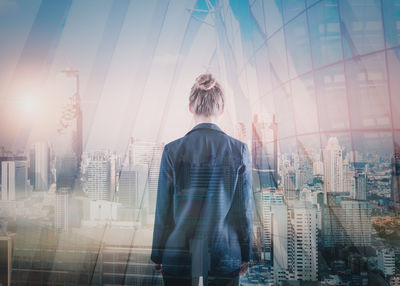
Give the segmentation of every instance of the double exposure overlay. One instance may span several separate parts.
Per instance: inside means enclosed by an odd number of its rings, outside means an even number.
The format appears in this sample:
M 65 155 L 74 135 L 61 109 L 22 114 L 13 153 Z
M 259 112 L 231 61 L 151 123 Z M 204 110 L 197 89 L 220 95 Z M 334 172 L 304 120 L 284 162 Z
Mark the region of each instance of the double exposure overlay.
M 248 144 L 252 159 L 254 221 L 253 230 L 253 255 L 249 272 L 240 278 L 240 285 L 400 285 L 400 0 L 394 0 L 130 0 L 0 0 L 0 285 L 163 285 L 162 276 L 153 270 L 150 258 L 160 163 L 165 144 L 186 134 L 194 125 L 188 106 L 190 89 L 199 73 L 212 73 L 223 86 L 226 99 L 225 112 L 218 125 L 229 135 Z

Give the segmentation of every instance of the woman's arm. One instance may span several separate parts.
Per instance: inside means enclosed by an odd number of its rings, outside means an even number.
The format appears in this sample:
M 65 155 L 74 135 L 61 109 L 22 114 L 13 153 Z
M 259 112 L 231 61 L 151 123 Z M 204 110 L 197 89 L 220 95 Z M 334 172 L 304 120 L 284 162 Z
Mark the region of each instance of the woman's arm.
M 252 229 L 253 225 L 252 198 L 252 168 L 251 164 L 250 153 L 246 144 L 244 144 L 242 150 L 243 162 L 239 172 L 238 184 L 235 193 L 234 203 L 236 223 L 241 250 L 242 262 L 249 262 L 251 258 L 252 254 Z
M 155 219 L 153 237 L 151 260 L 157 264 L 161 264 L 166 241 L 174 226 L 173 213 L 173 166 L 168 154 L 167 148 L 165 146 L 162 156 L 160 167 L 157 196 Z

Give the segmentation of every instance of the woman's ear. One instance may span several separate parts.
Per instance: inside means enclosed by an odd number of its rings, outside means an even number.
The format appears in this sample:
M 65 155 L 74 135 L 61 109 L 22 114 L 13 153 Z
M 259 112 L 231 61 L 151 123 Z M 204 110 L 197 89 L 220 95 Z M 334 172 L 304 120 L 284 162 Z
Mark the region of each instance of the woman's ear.
M 189 111 L 190 113 L 194 113 L 193 112 L 191 104 L 188 105 Z

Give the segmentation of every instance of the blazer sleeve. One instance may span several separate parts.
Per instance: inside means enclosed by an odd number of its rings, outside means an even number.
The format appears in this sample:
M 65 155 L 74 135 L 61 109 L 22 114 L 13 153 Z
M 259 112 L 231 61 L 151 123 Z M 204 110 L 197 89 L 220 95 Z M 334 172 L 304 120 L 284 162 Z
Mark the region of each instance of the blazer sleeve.
M 242 262 L 247 262 L 251 260 L 252 254 L 252 239 L 253 217 L 252 202 L 253 204 L 252 193 L 252 169 L 250 155 L 247 144 L 244 144 L 242 148 L 242 164 L 239 170 L 239 175 L 234 199 L 236 226 L 240 245 Z
M 151 260 L 157 264 L 161 264 L 166 241 L 169 235 L 172 231 L 174 227 L 173 210 L 173 166 L 168 154 L 166 146 L 163 151 L 160 167 L 157 195 L 154 227 Z

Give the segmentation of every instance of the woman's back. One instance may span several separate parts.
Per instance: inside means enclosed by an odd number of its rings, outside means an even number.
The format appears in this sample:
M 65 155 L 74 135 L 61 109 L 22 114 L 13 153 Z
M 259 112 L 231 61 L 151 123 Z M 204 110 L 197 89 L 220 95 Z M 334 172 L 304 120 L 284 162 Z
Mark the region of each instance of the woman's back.
M 170 166 L 169 176 L 172 176 L 172 208 L 165 215 L 171 218 L 171 231 L 165 243 L 165 249 L 162 261 L 164 270 L 173 273 L 190 272 L 192 264 L 190 260 L 192 256 L 191 245 L 195 241 L 204 241 L 211 259 L 209 267 L 210 273 L 229 274 L 238 269 L 242 260 L 241 242 L 243 233 L 248 234 L 249 230 L 247 221 L 242 221 L 248 211 L 247 219 L 251 221 L 251 208 L 247 204 L 252 202 L 248 192 L 243 191 L 251 187 L 251 169 L 247 145 L 223 133 L 216 124 L 202 123 L 193 128 L 187 135 L 166 145 L 165 150 Z M 165 197 L 160 193 L 158 199 L 165 201 Z M 246 235 L 246 240 L 251 238 Z

